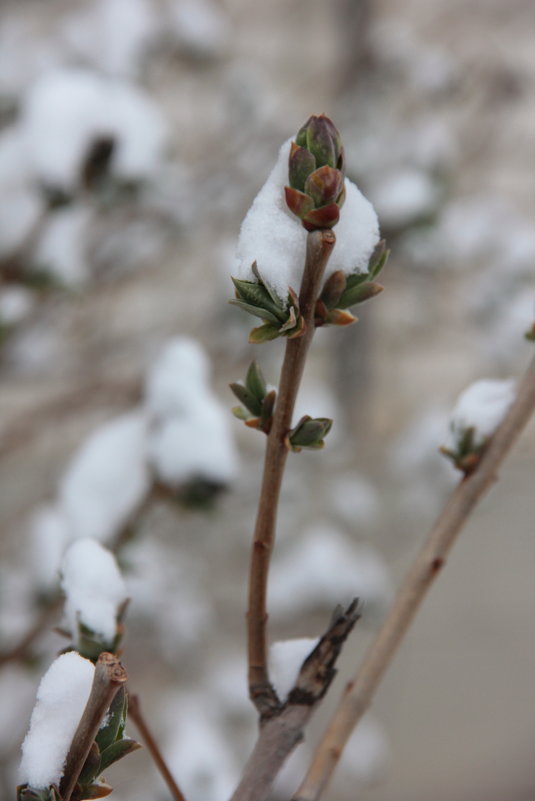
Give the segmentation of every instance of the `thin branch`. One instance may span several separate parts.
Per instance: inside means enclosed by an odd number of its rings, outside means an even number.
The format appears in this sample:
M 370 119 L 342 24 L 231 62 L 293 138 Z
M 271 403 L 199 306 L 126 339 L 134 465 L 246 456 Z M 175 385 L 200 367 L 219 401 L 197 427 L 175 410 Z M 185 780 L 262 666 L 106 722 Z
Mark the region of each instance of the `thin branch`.
M 367 709 L 384 674 L 391 662 L 408 628 L 434 579 L 444 565 L 447 556 L 458 535 L 479 500 L 494 483 L 498 469 L 528 421 L 535 408 L 535 358 L 529 367 L 510 410 L 492 438 L 475 471 L 460 482 L 452 494 L 410 569 L 384 622 L 353 680 L 348 683 L 337 710 L 317 749 L 308 772 L 292 801 L 317 801 L 325 789 L 354 727 Z
M 317 706 L 327 691 L 336 673 L 335 664 L 343 645 L 359 616 L 355 600 L 345 612 L 337 610 L 326 632 L 302 665 L 296 684 L 289 694 L 288 699 L 278 712 L 265 721 L 260 730 L 257 742 L 244 770 L 240 783 L 230 801 L 264 801 L 267 797 L 274 780 L 286 759 L 294 748 L 303 738 L 304 729 Z
M 104 651 L 99 657 L 96 664 L 94 677 L 89 698 L 71 745 L 66 761 L 63 777 L 60 784 L 60 793 L 63 801 L 69 801 L 99 729 L 101 722 L 118 690 L 128 681 L 126 671 L 115 655 Z
M 185 797 L 177 785 L 145 720 L 142 714 L 138 695 L 128 695 L 128 716 L 135 724 L 152 759 L 163 778 L 174 801 L 186 801 Z
M 249 579 L 249 595 L 247 619 L 248 631 L 248 659 L 249 693 L 261 716 L 266 717 L 279 707 L 280 703 L 269 680 L 267 664 L 267 615 L 266 602 L 269 565 L 275 537 L 277 510 L 283 474 L 288 451 L 284 439 L 290 428 L 295 401 L 304 369 L 307 352 L 314 333 L 314 316 L 315 304 L 320 291 L 326 265 L 335 243 L 334 233 L 328 229 L 310 233 L 307 238 L 306 259 L 299 299 L 300 312 L 304 319 L 306 329 L 301 337 L 287 340 L 285 355 L 281 373 L 277 400 L 271 430 L 267 440 L 263 477 L 251 556 Z

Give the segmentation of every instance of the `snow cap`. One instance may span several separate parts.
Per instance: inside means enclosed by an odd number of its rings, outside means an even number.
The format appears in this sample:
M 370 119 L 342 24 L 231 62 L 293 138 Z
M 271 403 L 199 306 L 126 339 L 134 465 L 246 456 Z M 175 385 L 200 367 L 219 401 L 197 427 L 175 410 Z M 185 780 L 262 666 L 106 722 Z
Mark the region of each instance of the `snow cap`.
M 288 139 L 280 149 L 277 162 L 264 185 L 257 195 L 242 224 L 237 249 L 237 277 L 248 281 L 255 281 L 251 266 L 256 261 L 261 278 L 285 301 L 290 286 L 298 292 L 304 264 L 307 233 L 300 220 L 289 211 L 285 201 L 284 188 L 288 183 L 288 163 L 292 139 Z M 377 217 L 372 205 L 362 194 L 355 184 L 345 178 L 345 201 L 340 212 L 340 218 L 335 228 L 336 243 L 325 274 L 326 280 L 334 271 L 341 270 L 347 275 L 366 271 L 370 257 L 379 240 L 379 230 Z
M 22 758 L 20 768 L 20 782 L 36 789 L 48 787 L 52 784 L 58 784 L 62 776 L 66 758 L 75 732 L 89 697 L 94 674 L 94 664 L 75 652 L 69 652 L 57 657 L 41 680 L 37 693 L 37 700 L 31 716 L 30 727 L 22 746 Z
M 102 638 L 103 643 L 112 644 L 117 632 L 117 619 L 120 608 L 127 599 L 126 587 L 113 554 L 94 539 L 84 538 L 73 543 L 66 552 L 62 564 L 62 588 L 66 596 L 65 609 L 67 621 L 73 640 L 78 641 L 79 622 Z

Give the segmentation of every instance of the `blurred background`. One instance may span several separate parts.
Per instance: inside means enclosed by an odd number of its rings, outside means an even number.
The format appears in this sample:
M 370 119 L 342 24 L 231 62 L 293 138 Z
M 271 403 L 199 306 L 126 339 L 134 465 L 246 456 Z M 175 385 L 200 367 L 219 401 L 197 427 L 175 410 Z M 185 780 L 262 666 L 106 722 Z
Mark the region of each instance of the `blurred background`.
M 283 349 L 280 341 L 254 349 L 246 343 L 252 319 L 228 304 L 238 228 L 282 144 L 314 112 L 333 117 L 344 137 L 349 175 L 373 202 L 392 253 L 382 279 L 387 291 L 359 309 L 357 326 L 318 331 L 299 400 L 299 412 L 335 417 L 325 452 L 289 457 L 270 592 L 272 639 L 320 635 L 336 603 L 362 596 L 365 613 L 343 655 L 341 675 L 311 727 L 310 738 L 290 762 L 272 798 L 287 799 L 303 775 L 311 746 L 382 616 L 400 578 L 457 477 L 436 449 L 447 440 L 448 412 L 460 391 L 475 379 L 520 377 L 534 346 L 523 338 L 534 318 L 535 206 L 532 171 L 535 130 L 535 5 L 527 0 L 476 3 L 375 0 L 299 0 L 254 4 L 229 0 L 3 0 L 0 9 L 0 532 L 0 795 L 13 797 L 19 751 L 41 673 L 64 642 L 48 629 L 60 618 L 50 613 L 45 630 L 18 659 L 2 660 L 55 602 L 67 488 L 88 437 L 124 415 L 146 413 L 147 377 L 171 340 L 194 337 L 211 361 L 209 384 L 222 410 L 235 404 L 227 385 L 243 376 L 253 355 L 275 385 Z M 503 470 L 499 483 L 474 515 L 345 755 L 326 798 L 342 801 L 534 801 L 535 556 L 533 486 L 535 431 L 532 423 Z M 221 428 L 233 465 L 219 474 L 208 443 L 204 468 L 129 500 L 104 538 L 118 538 L 131 596 L 124 656 L 130 679 L 190 801 L 218 801 L 229 795 L 254 740 L 255 716 L 246 698 L 244 621 L 247 565 L 264 442 L 228 414 Z M 145 753 L 140 751 L 109 773 L 117 801 L 170 798 Z

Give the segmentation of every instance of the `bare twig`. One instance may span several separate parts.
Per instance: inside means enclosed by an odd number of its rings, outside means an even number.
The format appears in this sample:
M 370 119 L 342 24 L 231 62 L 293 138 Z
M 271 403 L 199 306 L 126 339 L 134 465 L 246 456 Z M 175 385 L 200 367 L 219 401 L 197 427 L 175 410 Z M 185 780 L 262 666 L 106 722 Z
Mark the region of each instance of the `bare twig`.
M 299 300 L 300 311 L 306 327 L 303 335 L 295 339 L 288 339 L 281 373 L 277 401 L 271 430 L 267 440 L 263 477 L 256 522 L 249 574 L 248 637 L 249 693 L 261 716 L 266 717 L 279 707 L 280 703 L 269 680 L 267 665 L 267 639 L 266 632 L 267 616 L 266 603 L 268 572 L 275 535 L 277 509 L 282 479 L 288 451 L 284 441 L 290 427 L 295 401 L 302 376 L 308 349 L 314 333 L 314 311 L 326 265 L 335 243 L 334 233 L 328 229 L 310 233 L 307 238 L 306 259 Z
M 60 784 L 60 793 L 63 801 L 69 801 L 96 736 L 103 718 L 120 687 L 124 685 L 127 679 L 126 671 L 116 656 L 107 652 L 102 652 L 99 657 L 96 664 L 94 677 L 89 698 L 71 745 L 66 761 L 63 777 Z
M 317 749 L 309 770 L 293 801 L 317 801 L 325 789 L 354 727 L 367 709 L 386 670 L 393 658 L 428 589 L 445 562 L 447 556 L 460 531 L 483 494 L 494 484 L 497 470 L 528 421 L 535 408 L 535 358 L 529 367 L 512 406 L 491 440 L 476 470 L 460 482 L 441 513 L 400 588 L 390 611 L 353 680 L 348 683 L 337 710 Z
M 318 704 L 327 691 L 336 673 L 335 664 L 344 643 L 358 618 L 357 603 L 353 602 L 345 612 L 340 611 L 334 616 L 328 629 L 302 665 L 296 684 L 290 693 L 287 701 L 275 714 L 265 721 L 260 730 L 257 742 L 245 768 L 239 785 L 232 797 L 231 801 L 264 801 L 278 772 L 293 749 L 303 738 L 303 730 Z
M 150 730 L 142 713 L 138 696 L 129 694 L 128 699 L 128 716 L 135 724 L 152 759 L 163 778 L 174 801 L 186 801 L 185 797 L 177 785 Z

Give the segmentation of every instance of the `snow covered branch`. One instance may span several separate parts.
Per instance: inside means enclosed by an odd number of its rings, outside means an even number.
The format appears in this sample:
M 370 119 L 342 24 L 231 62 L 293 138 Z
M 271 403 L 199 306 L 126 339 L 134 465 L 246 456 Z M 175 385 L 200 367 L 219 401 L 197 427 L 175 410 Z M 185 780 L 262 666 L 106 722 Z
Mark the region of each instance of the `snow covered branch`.
M 341 649 L 359 616 L 355 600 L 344 613 L 337 609 L 328 629 L 302 664 L 296 679 L 283 703 L 273 716 L 263 722 L 255 747 L 244 769 L 240 783 L 230 801 L 263 801 L 267 797 L 273 781 L 286 759 L 297 744 L 303 739 L 305 726 L 328 689 L 336 673 L 335 665 Z
M 126 671 L 116 656 L 106 652 L 102 652 L 97 661 L 91 691 L 81 719 L 75 733 L 66 761 L 62 779 L 60 785 L 60 791 L 63 801 L 70 801 L 73 792 L 90 751 L 103 719 L 119 689 L 124 686 L 127 680 Z
M 451 496 L 412 565 L 382 626 L 353 679 L 347 685 L 337 710 L 319 745 L 307 774 L 292 801 L 317 801 L 322 796 L 353 729 L 369 706 L 384 674 L 390 664 L 429 588 L 445 563 L 446 558 L 457 537 L 478 502 L 494 483 L 498 469 L 529 420 L 535 408 L 535 359 L 533 359 L 507 413 L 493 435 L 473 472 L 463 478 Z

